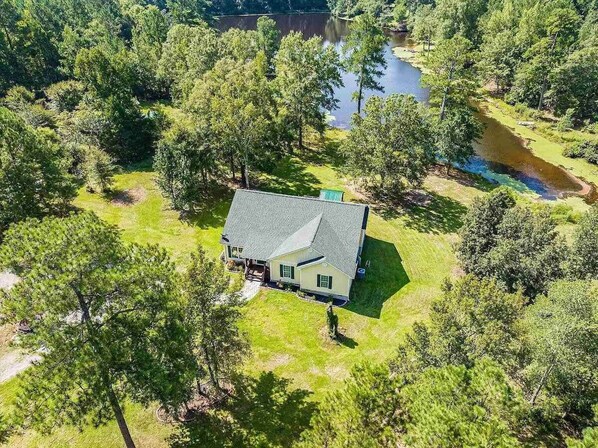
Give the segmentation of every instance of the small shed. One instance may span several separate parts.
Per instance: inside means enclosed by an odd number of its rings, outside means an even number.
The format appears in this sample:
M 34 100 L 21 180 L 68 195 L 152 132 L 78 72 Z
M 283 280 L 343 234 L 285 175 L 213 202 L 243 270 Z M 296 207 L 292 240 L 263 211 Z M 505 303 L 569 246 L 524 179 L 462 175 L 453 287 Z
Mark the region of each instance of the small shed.
M 320 192 L 319 199 L 331 201 L 342 202 L 343 200 L 344 192 L 341 190 L 325 189 L 321 189 Z

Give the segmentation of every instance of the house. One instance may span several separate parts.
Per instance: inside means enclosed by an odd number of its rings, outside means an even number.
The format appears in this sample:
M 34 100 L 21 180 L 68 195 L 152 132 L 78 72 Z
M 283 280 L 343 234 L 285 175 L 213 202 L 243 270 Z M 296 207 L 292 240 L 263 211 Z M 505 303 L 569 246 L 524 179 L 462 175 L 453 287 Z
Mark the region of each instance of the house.
M 221 239 L 224 249 L 225 260 L 245 264 L 247 275 L 265 282 L 280 282 L 292 284 L 307 292 L 348 299 L 352 283 L 355 278 L 364 242 L 369 210 L 366 205 L 309 197 L 302 197 L 248 190 L 237 190 L 226 221 Z

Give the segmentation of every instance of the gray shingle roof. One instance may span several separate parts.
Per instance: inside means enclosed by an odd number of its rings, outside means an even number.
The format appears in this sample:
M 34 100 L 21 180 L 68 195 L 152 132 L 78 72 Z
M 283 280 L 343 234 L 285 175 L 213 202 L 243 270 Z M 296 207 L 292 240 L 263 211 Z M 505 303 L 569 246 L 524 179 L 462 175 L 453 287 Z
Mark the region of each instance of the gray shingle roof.
M 358 254 L 361 231 L 367 224 L 368 207 L 361 204 L 323 200 L 316 198 L 285 195 L 249 190 L 236 190 L 223 232 L 221 243 L 243 247 L 243 257 L 262 260 L 268 260 L 282 255 L 311 247 L 315 251 L 325 257 L 327 262 L 353 278 L 355 274 L 355 265 Z

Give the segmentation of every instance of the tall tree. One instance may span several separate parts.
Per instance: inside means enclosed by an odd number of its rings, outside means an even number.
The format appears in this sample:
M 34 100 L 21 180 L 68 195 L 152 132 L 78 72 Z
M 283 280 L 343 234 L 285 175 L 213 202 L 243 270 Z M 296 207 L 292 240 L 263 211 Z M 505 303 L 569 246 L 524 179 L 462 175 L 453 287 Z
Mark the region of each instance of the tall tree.
M 353 99 L 357 101 L 357 113 L 361 114 L 361 107 L 364 89 L 383 91 L 383 88 L 378 79 L 383 73 L 382 68 L 386 68 L 386 62 L 384 56 L 384 47 L 386 43 L 386 38 L 382 29 L 374 17 L 368 14 L 364 14 L 357 17 L 349 26 L 349 32 L 342 50 L 345 56 L 345 65 L 348 71 L 354 74 L 356 77 L 358 89 L 353 95 Z
M 266 16 L 258 17 L 257 23 L 258 47 L 260 51 L 264 52 L 269 68 L 271 67 L 274 57 L 280 46 L 280 32 L 274 20 Z
M 194 26 L 180 25 L 174 25 L 168 32 L 166 41 L 163 46 L 157 75 L 169 85 L 171 94 L 175 100 L 185 100 L 191 90 L 196 79 L 200 77 L 214 66 L 220 55 L 220 46 L 218 37 L 215 30 L 203 22 Z
M 304 40 L 302 33 L 292 32 L 282 39 L 280 48 L 274 60 L 276 77 L 274 83 L 280 110 L 291 129 L 298 134 L 299 147 L 303 147 L 304 126 L 310 125 L 322 133 L 325 125 L 325 115 L 324 110 L 332 110 L 337 106 L 334 97 L 334 88 L 342 85 L 339 68 L 340 64 L 338 55 L 333 46 L 323 46 L 321 37 L 315 37 Z
M 402 398 L 397 392 L 400 381 L 390 375 L 388 368 L 384 365 L 358 364 L 352 368 L 350 377 L 346 380 L 341 388 L 327 395 L 320 406 L 319 412 L 312 420 L 312 428 L 303 433 L 299 448 L 318 448 L 364 447 L 368 448 L 397 446 L 403 428 L 400 411 Z
M 347 167 L 352 174 L 364 181 L 365 186 L 384 196 L 403 193 L 408 187 L 420 185 L 434 159 L 433 148 L 434 144 L 430 121 L 426 109 L 411 96 L 393 94 L 384 99 L 377 97 L 372 97 L 366 102 L 364 118 L 354 114 L 351 131 L 343 146 L 343 151 L 346 156 Z
M 162 46 L 166 40 L 168 29 L 168 24 L 166 16 L 155 6 L 151 5 L 145 6 L 137 5 L 128 12 L 133 21 L 132 40 L 134 63 L 137 77 L 137 88 L 146 98 L 158 98 L 164 95 L 165 88 L 164 84 L 158 77 L 158 68 L 162 53 Z
M 526 411 L 520 392 L 514 387 L 500 367 L 486 358 L 469 369 L 463 366 L 450 366 L 428 369 L 411 385 L 405 387 L 406 434 L 404 438 L 406 445 L 415 448 L 435 447 L 446 448 L 461 446 L 481 448 L 491 446 L 499 448 L 514 448 L 523 446 L 516 437 L 521 433 L 522 421 Z
M 468 275 L 458 280 L 453 284 L 448 283 L 443 286 L 443 295 L 432 304 L 429 323 L 424 324 L 418 323 L 399 347 L 397 357 L 391 364 L 393 371 L 407 378 L 413 378 L 429 367 L 439 367 L 449 365 L 463 365 L 470 367 L 485 357 L 489 357 L 511 372 L 517 367 L 520 348 L 520 325 L 524 299 L 520 294 L 508 294 L 493 279 L 480 279 L 472 275 Z
M 72 178 L 67 173 L 63 149 L 47 139 L 39 132 L 30 127 L 20 118 L 6 108 L 0 107 L 0 234 L 12 223 L 24 220 L 28 217 L 42 217 L 48 214 L 59 214 L 65 212 L 76 191 Z
M 186 322 L 188 327 L 194 330 L 192 344 L 193 350 L 197 358 L 197 378 L 203 377 L 202 366 L 206 366 L 208 378 L 216 388 L 221 388 L 223 379 L 230 378 L 248 350 L 248 346 L 244 336 L 240 331 L 237 325 L 241 315 L 239 308 L 241 304 L 241 298 L 238 292 L 241 285 L 225 273 L 223 264 L 207 257 L 202 248 L 191 255 L 191 262 L 183 277 L 182 290 Z
M 234 179 L 235 167 L 239 165 L 244 186 L 250 187 L 250 171 L 252 166 L 264 166 L 264 162 L 270 159 L 272 149 L 276 152 L 277 142 L 276 136 L 273 130 L 274 104 L 269 84 L 266 75 L 267 68 L 264 55 L 261 53 L 256 59 L 246 63 L 241 63 L 227 59 L 220 60 L 213 69 L 197 81 L 185 106 L 196 117 L 209 117 L 212 129 L 216 132 L 221 150 L 221 161 L 229 162 Z
M 514 200 L 504 191 L 500 190 L 487 198 L 474 201 L 464 220 L 464 225 L 460 232 L 461 240 L 457 247 L 457 254 L 466 272 L 470 272 L 480 276 L 487 276 L 495 278 L 504 284 L 508 291 L 515 291 L 521 288 L 526 295 L 533 297 L 546 291 L 550 282 L 563 276 L 563 264 L 567 256 L 567 247 L 561 235 L 557 232 L 555 223 L 550 216 L 550 211 L 546 208 L 535 210 L 522 206 L 514 206 Z
M 416 11 L 411 20 L 412 37 L 423 44 L 423 50 L 429 53 L 431 49 L 432 42 L 438 34 L 438 24 L 435 13 L 435 10 L 432 5 L 427 4 L 419 7 Z
M 146 404 L 155 399 L 168 406 L 176 406 L 185 399 L 192 365 L 188 350 L 188 334 L 183 326 L 177 299 L 174 267 L 165 252 L 154 246 L 123 245 L 117 230 L 101 221 L 90 212 L 64 218 L 47 218 L 42 221 L 29 220 L 10 229 L 0 250 L 0 264 L 20 277 L 21 281 L 9 291 L 2 292 L 1 313 L 10 322 L 28 321 L 35 331 L 26 338 L 20 338 L 18 344 L 27 351 L 42 358 L 23 374 L 17 411 L 24 424 L 48 432 L 58 425 L 71 424 L 81 427 L 90 423 L 97 427 L 115 418 L 127 448 L 136 446 L 123 414 L 123 400 L 127 398 Z
M 456 248 L 456 252 L 462 266 L 466 272 L 471 272 L 483 277 L 487 275 L 485 264 L 486 255 L 496 244 L 498 228 L 508 210 L 515 206 L 515 198 L 509 189 L 503 187 L 495 190 L 486 196 L 475 198 L 463 220 L 463 225 L 460 231 L 460 240 Z
M 472 112 L 468 107 L 460 107 L 449 110 L 444 120 L 436 122 L 436 146 L 439 157 L 446 161 L 447 174 L 449 174 L 451 166 L 455 164 L 466 164 L 475 153 L 473 143 L 482 136 L 483 128 L 481 124 L 477 121 Z
M 158 174 L 157 184 L 170 201 L 176 210 L 187 211 L 193 211 L 207 194 L 211 178 L 217 171 L 217 136 L 211 128 L 210 123 L 205 120 L 194 121 L 186 117 L 177 120 L 172 127 L 165 132 L 162 138 L 158 143 L 156 154 L 154 158 L 154 167 Z
M 598 206 L 595 205 L 583 215 L 575 231 L 574 237 L 567 265 L 568 275 L 575 279 L 598 280 L 598 250 Z
M 598 290 L 595 283 L 584 281 L 561 281 L 553 284 L 546 296 L 541 296 L 526 311 L 525 328 L 528 332 L 527 343 L 531 352 L 531 361 L 524 372 L 531 405 L 541 405 L 545 398 L 556 397 L 565 412 L 574 412 L 587 416 L 591 416 L 591 406 L 598 401 L 598 358 L 596 354 L 598 350 Z
M 459 34 L 453 38 L 440 41 L 434 51 L 426 61 L 427 72 L 422 77 L 422 84 L 430 88 L 430 97 L 432 104 L 439 106 L 440 110 L 439 114 L 440 120 L 444 120 L 447 110 L 455 106 L 460 107 L 466 105 L 467 101 L 473 94 L 477 86 L 472 66 L 474 61 L 474 56 L 471 42 Z

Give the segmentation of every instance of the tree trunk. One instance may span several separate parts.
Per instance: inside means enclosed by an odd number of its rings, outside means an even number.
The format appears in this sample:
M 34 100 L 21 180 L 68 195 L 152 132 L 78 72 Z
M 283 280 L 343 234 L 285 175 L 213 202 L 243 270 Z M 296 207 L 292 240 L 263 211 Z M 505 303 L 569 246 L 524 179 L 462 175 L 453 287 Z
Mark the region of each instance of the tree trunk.
M 535 390 L 530 400 L 530 406 L 534 406 L 536 401 L 550 374 L 554 367 L 554 362 L 551 362 L 543 374 L 538 385 Z
M 449 176 L 450 172 L 451 164 L 447 159 L 446 168 L 446 175 Z
M 358 107 L 357 111 L 359 116 L 361 113 L 361 106 L 363 91 L 363 66 L 362 69 L 360 73 L 359 83 L 358 92 Z
M 299 148 L 302 149 L 303 149 L 303 125 L 302 120 L 300 117 L 299 124 Z
M 229 160 L 230 168 L 232 175 L 232 180 L 235 181 L 236 179 L 235 168 L 234 161 L 234 157 L 232 153 L 232 151 L 229 156 Z
M 107 370 L 104 368 L 101 374 L 102 381 L 107 393 L 110 404 L 113 411 L 126 446 L 128 448 L 135 448 L 135 445 L 130 433 L 117 397 L 113 389 L 111 381 Z M 97 355 L 100 351 L 100 347 L 97 345 L 95 337 L 96 332 L 91 321 L 91 316 L 89 310 L 89 306 L 84 297 L 76 287 L 72 286 L 72 288 L 77 298 L 82 314 L 82 320 L 88 329 L 90 336 L 89 344 L 90 344 Z
M 549 70 L 547 70 L 544 74 L 540 92 L 540 96 L 538 105 L 538 109 L 540 112 L 541 108 L 542 110 L 544 97 L 547 85 L 548 75 Z M 553 35 L 553 38 L 550 50 L 550 55 L 549 57 L 551 58 L 555 48 L 558 35 L 558 32 Z
M 128 448 L 135 448 L 135 444 L 130 433 L 125 419 L 121 408 L 115 393 L 111 385 L 108 385 L 107 391 L 111 407 L 114 413 L 122 436 L 125 442 L 125 446 Z
M 449 87 L 447 86 L 444 90 L 440 113 L 440 121 L 443 121 L 445 117 L 446 111 L 446 105 L 449 91 Z M 454 68 L 454 64 L 453 62 L 449 71 L 449 76 L 448 78 L 449 84 L 452 79 Z

